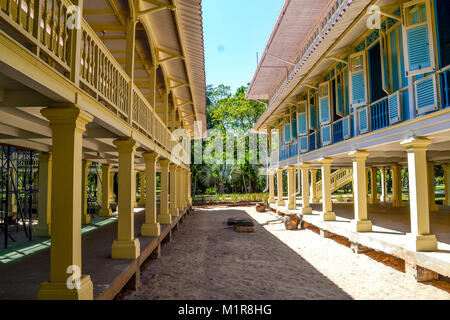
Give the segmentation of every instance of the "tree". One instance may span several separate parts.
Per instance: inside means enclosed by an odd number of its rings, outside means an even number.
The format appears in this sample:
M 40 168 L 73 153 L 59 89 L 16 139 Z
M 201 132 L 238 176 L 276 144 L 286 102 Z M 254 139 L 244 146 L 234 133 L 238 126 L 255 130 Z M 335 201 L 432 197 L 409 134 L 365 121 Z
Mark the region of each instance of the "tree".
M 219 156 L 223 158 L 224 164 L 205 165 L 205 163 L 199 164 L 195 164 L 191 166 L 193 182 L 193 193 L 196 194 L 203 192 L 208 188 L 214 187 L 216 191 L 220 193 L 229 192 L 254 192 L 261 191 L 265 186 L 265 180 L 261 180 L 258 174 L 259 165 L 250 165 L 250 153 L 248 145 L 248 138 L 244 138 L 252 128 L 265 109 L 265 105 L 259 102 L 249 100 L 245 98 L 249 85 L 242 86 L 232 95 L 230 86 L 220 85 L 216 87 L 209 85 L 207 87 L 207 125 L 208 129 L 218 129 L 222 134 L 224 138 L 227 130 L 233 130 L 238 132 L 242 140 L 238 143 L 245 144 L 245 163 L 240 165 L 234 164 L 225 164 L 226 155 L 225 148 Z M 210 141 L 203 141 L 203 151 L 209 144 L 214 143 L 214 138 Z M 233 145 L 233 151 L 237 154 L 237 145 Z

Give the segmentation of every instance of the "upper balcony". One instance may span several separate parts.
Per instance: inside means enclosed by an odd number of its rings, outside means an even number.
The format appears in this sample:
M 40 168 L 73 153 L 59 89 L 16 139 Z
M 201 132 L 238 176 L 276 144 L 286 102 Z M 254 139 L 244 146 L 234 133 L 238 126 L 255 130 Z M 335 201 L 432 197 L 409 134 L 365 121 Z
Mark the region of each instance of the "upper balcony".
M 97 107 L 87 111 L 95 115 L 98 107 L 102 107 L 101 114 L 105 115 L 101 121 L 105 125 L 108 114 L 117 119 L 117 125 L 123 124 L 121 130 L 128 126 L 146 137 L 165 152 L 170 153 L 177 141 L 171 141 L 171 130 L 184 127 L 192 136 L 194 132 L 194 121 L 205 122 L 205 81 L 204 68 L 198 67 L 204 65 L 203 48 L 201 12 L 200 1 L 165 1 L 142 1 L 110 0 L 88 1 L 50 0 L 0 0 L 0 29 L 2 52 L 0 62 L 2 66 L 2 83 L 10 83 L 1 87 L 4 98 L 0 103 L 4 106 L 11 106 L 10 98 L 18 88 L 26 87 L 37 92 L 41 101 L 62 102 L 97 101 Z M 56 81 L 46 81 L 45 77 L 50 77 Z M 27 68 L 27 63 L 37 69 Z M 184 147 L 188 148 L 188 143 L 183 143 Z

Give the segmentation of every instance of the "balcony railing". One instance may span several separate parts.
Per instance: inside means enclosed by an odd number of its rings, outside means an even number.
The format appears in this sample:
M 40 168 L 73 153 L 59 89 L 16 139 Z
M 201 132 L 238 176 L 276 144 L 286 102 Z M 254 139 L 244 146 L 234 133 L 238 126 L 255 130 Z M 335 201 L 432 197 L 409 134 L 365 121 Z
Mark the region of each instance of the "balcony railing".
M 445 108 L 450 107 L 450 66 L 448 66 L 444 68 L 439 72 L 440 76 L 441 86 L 442 108 Z
M 371 130 L 374 131 L 384 128 L 389 126 L 389 115 L 388 98 L 387 96 L 373 103 L 369 106 L 370 108 L 370 120 Z
M 80 31 L 70 24 L 76 22 L 71 1 L 65 0 L 0 0 L 0 29 L 6 32 L 12 38 L 46 64 L 67 78 L 118 117 L 139 130 L 143 134 L 153 140 L 170 153 L 177 142 L 171 141 L 171 133 L 149 102 L 135 84 L 132 84 L 130 78 L 108 49 L 83 18 Z M 184 142 L 183 149 L 187 150 L 189 144 Z M 75 61 L 73 57 L 79 56 L 79 60 Z M 76 37 L 78 31 L 81 36 Z

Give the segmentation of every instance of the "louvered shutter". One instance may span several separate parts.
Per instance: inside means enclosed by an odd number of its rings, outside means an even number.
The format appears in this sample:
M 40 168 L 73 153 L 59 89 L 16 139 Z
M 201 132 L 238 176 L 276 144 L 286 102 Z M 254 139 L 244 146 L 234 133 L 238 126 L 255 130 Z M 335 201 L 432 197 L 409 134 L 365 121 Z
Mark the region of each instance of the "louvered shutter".
M 411 76 L 426 73 L 432 71 L 435 67 L 433 36 L 431 25 L 432 20 L 429 0 L 425 0 L 420 2 L 416 1 L 411 1 L 402 5 L 404 50 L 405 52 L 406 75 Z
M 436 80 L 435 75 L 431 75 L 427 77 L 419 80 L 415 81 L 416 103 L 416 110 L 417 114 L 420 114 L 436 110 L 438 109 L 437 97 L 436 84 Z
M 359 119 L 359 132 L 361 133 L 365 133 L 369 131 L 369 124 L 368 113 L 368 109 L 367 107 L 363 107 L 358 111 Z
M 326 125 L 321 128 L 321 133 L 322 145 L 325 146 L 331 144 L 331 139 L 332 135 L 331 130 L 331 125 Z
M 330 96 L 329 83 L 328 81 L 324 83 L 322 83 L 319 87 L 319 101 L 320 123 L 322 124 L 326 124 L 330 123 L 331 119 L 330 108 Z
M 399 92 L 396 92 L 388 97 L 389 117 L 389 122 L 391 125 L 397 123 L 402 120 L 401 119 L 401 97 Z
M 367 96 L 366 73 L 366 63 L 365 52 L 361 52 L 350 56 L 350 83 L 351 89 L 350 91 L 352 107 L 363 105 L 367 103 Z
M 300 150 L 302 153 L 307 152 L 308 152 L 308 143 L 309 139 L 308 136 L 303 136 L 301 137 L 300 138 Z
M 345 140 L 350 138 L 351 137 L 350 130 L 350 125 L 349 116 L 346 117 L 342 119 L 342 123 L 343 137 Z

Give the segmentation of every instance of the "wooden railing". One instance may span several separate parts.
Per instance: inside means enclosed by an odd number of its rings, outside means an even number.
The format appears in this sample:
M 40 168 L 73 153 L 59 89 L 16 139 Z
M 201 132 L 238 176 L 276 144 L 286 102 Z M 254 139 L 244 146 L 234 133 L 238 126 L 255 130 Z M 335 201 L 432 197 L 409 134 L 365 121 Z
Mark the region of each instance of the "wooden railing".
M 344 186 L 350 182 L 351 182 L 353 177 L 352 174 L 352 169 L 341 169 L 336 171 L 331 174 L 330 179 L 331 192 L 333 192 Z M 322 185 L 323 185 L 322 181 L 318 181 L 316 184 L 316 193 L 318 198 L 321 199 L 322 197 Z
M 82 22 L 82 36 L 80 49 L 81 51 L 80 60 L 80 87 L 95 98 L 113 112 L 126 121 L 129 121 L 129 108 L 130 96 L 129 91 L 130 83 L 130 79 L 121 66 L 115 59 L 104 44 L 90 27 L 86 21 Z
M 137 86 L 131 83 L 131 79 L 97 35 L 85 20 L 81 18 L 81 26 L 76 25 L 76 7 L 68 0 L 0 0 L 0 30 L 4 31 L 43 62 L 66 77 L 118 117 L 137 129 L 170 153 L 177 142 L 171 141 L 171 132 L 161 119 L 155 112 L 154 108 L 144 96 Z M 186 142 L 183 147 L 188 153 L 189 147 Z M 80 60 L 73 60 L 76 56 Z
M 73 5 L 67 0 L 0 0 L 0 18 L 5 24 L 6 29 L 13 30 L 17 33 L 19 42 L 26 47 L 37 56 L 53 67 L 59 72 L 67 76 L 70 74 L 70 49 L 71 33 L 68 27 L 68 22 L 71 17 L 71 13 L 67 10 Z

